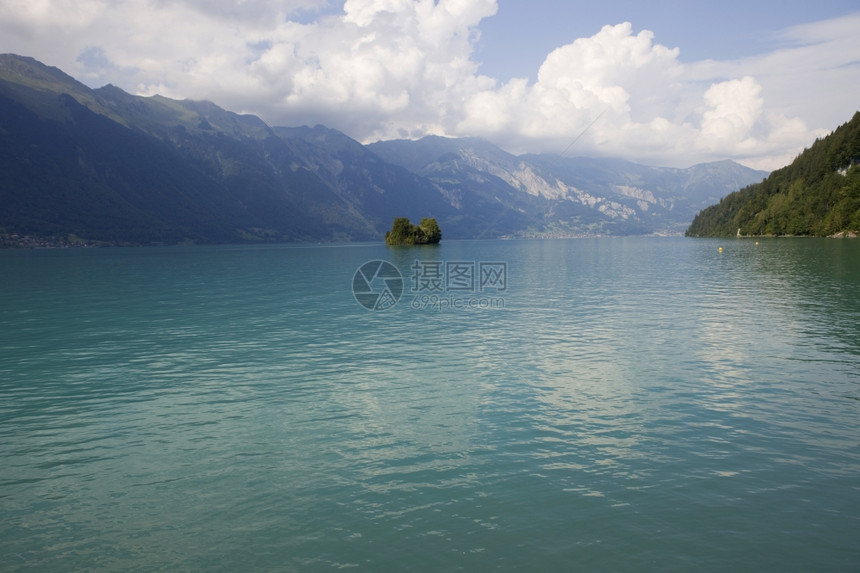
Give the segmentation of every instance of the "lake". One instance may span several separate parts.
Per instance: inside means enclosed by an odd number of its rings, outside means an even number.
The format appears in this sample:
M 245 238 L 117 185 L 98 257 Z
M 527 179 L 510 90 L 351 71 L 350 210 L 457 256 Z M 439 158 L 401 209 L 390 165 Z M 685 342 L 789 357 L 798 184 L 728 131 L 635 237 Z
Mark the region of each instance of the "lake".
M 0 568 L 4 571 L 329 571 L 349 568 L 368 571 L 819 571 L 860 569 L 860 241 L 812 239 L 706 240 L 676 238 L 603 238 L 537 241 L 444 241 L 440 246 L 392 249 L 378 244 L 222 246 L 0 251 Z

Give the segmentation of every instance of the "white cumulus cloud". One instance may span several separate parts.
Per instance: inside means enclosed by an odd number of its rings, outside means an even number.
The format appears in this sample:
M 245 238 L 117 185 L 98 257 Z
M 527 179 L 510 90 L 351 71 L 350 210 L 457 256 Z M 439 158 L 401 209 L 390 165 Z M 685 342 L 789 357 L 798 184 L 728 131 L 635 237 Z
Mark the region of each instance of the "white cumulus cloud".
M 707 109 L 702 116 L 699 144 L 706 149 L 719 149 L 726 146 L 741 145 L 748 145 L 753 129 L 761 116 L 764 104 L 761 94 L 761 87 L 750 75 L 741 79 L 726 81 L 711 85 L 704 95 L 704 99 Z

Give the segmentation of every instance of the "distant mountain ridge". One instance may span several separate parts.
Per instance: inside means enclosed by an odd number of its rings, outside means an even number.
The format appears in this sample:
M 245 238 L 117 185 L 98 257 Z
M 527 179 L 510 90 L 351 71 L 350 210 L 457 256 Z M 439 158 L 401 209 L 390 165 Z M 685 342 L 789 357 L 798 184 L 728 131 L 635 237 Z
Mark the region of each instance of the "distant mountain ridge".
M 810 148 L 806 149 L 789 165 L 772 173 L 760 183 L 751 185 L 728 195 L 717 204 L 710 206 L 697 214 L 686 232 L 687 236 L 757 236 L 761 235 L 826 236 L 836 235 L 845 236 L 860 234 L 860 119 L 860 112 L 856 112 L 852 119 L 822 139 L 817 139 Z
M 767 172 L 753 170 L 731 161 L 702 164 L 685 169 L 643 166 L 622 159 L 602 158 L 567 158 L 555 155 L 512 155 L 480 139 L 453 139 L 431 136 L 417 141 L 399 140 L 369 144 L 368 148 L 389 162 L 400 165 L 432 181 L 454 205 L 471 200 L 470 208 L 492 209 L 495 203 L 528 216 L 521 221 L 534 234 L 539 235 L 555 229 L 555 234 L 625 234 L 680 233 L 698 210 L 736 189 L 766 176 Z
M 196 242 L 381 240 L 395 217 L 435 217 L 447 238 L 602 234 L 679 233 L 698 210 L 733 190 L 767 175 L 728 161 L 682 169 L 654 168 L 614 159 L 567 158 L 545 155 L 514 156 L 483 140 L 428 137 L 418 141 L 388 141 L 365 146 L 337 131 L 323 127 L 271 127 L 255 116 L 231 113 L 210 102 L 134 96 L 114 86 L 91 89 L 59 70 L 27 57 L 0 54 L 0 235 L 73 236 L 120 244 Z

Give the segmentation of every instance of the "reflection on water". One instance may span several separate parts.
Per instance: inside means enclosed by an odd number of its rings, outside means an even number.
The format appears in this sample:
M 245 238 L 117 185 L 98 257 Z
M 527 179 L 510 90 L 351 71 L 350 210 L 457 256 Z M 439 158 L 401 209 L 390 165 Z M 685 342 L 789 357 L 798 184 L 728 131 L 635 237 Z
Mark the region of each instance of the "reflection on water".
M 851 241 L 775 240 L 721 242 L 673 239 L 600 239 L 567 241 L 449 242 L 433 248 L 389 249 L 376 245 L 333 247 L 230 247 L 0 252 L 0 457 L 0 548 L 5 570 L 222 569 L 325 570 L 355 566 L 377 571 L 417 569 L 655 569 L 849 569 L 858 562 L 860 371 L 860 244 Z M 390 259 L 407 278 L 414 260 L 505 261 L 509 268 L 504 310 L 416 310 L 403 303 L 385 312 L 367 312 L 350 294 L 351 276 L 363 262 Z

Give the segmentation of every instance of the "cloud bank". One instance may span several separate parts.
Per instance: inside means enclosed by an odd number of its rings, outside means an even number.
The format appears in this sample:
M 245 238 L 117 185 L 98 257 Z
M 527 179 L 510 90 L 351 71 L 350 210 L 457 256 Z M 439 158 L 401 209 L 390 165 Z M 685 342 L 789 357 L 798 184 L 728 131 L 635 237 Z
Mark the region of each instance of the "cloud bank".
M 772 169 L 788 163 L 803 147 L 848 119 L 857 108 L 860 83 L 860 44 L 856 39 L 860 14 L 784 30 L 774 51 L 736 61 L 681 63 L 678 49 L 660 45 L 652 33 L 625 22 L 605 26 L 590 37 L 577 39 L 548 53 L 533 82 L 523 78 L 493 78 L 483 75 L 474 56 L 482 21 L 499 11 L 496 0 L 349 0 L 335 7 L 325 0 L 247 1 L 161 0 L 4 0 L 0 5 L 0 51 L 29 55 L 62 69 L 93 87 L 111 83 L 137 94 L 210 100 L 232 111 L 254 113 L 273 125 L 326 124 L 364 142 L 395 138 L 416 138 L 428 134 L 484 137 L 513 152 L 543 152 L 614 155 L 656 164 L 685 166 L 696 162 L 732 158 L 754 167 Z

